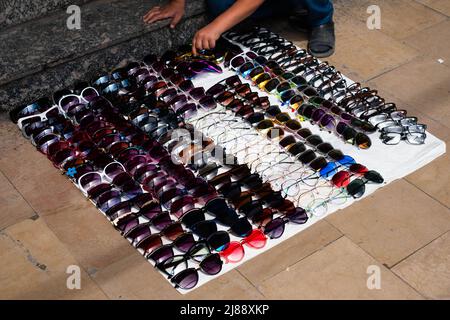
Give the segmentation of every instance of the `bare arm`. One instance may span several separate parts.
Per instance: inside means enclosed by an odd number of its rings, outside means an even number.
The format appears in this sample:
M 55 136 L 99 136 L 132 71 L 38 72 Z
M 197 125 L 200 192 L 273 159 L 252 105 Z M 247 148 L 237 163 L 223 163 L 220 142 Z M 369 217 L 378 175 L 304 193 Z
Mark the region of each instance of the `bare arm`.
M 193 40 L 193 52 L 196 54 L 197 49 L 211 49 L 215 47 L 215 43 L 221 34 L 233 27 L 244 20 L 259 8 L 265 0 L 237 0 L 229 9 L 224 12 L 208 25 L 197 32 Z

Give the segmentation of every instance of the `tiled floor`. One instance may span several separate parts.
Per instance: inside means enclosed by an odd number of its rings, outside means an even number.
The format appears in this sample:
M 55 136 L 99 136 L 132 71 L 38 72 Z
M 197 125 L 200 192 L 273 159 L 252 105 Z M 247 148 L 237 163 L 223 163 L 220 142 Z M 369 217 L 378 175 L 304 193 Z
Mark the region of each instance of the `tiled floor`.
M 343 298 L 370 299 L 450 299 L 450 156 L 445 155 L 409 176 L 382 189 L 366 199 L 325 219 L 271 250 L 187 295 L 181 296 L 127 243 L 63 176 L 23 138 L 4 114 L 0 117 L 0 288 L 0 298 L 77 299 L 182 299 L 186 298 L 273 299 Z M 336 2 L 337 52 L 329 61 L 353 79 L 377 88 L 389 100 L 419 116 L 428 125 L 431 133 L 450 143 L 450 11 L 449 0 L 378 0 L 382 15 L 382 29 L 370 31 L 366 28 L 367 8 L 371 1 L 348 0 Z M 66 270 L 71 264 L 81 267 L 81 290 L 69 290 L 66 286 L 67 276 Z M 367 268 L 371 265 L 379 266 L 381 274 L 381 289 L 367 289 Z M 299 35 L 280 27 L 284 34 L 302 46 L 306 44 L 304 35 Z

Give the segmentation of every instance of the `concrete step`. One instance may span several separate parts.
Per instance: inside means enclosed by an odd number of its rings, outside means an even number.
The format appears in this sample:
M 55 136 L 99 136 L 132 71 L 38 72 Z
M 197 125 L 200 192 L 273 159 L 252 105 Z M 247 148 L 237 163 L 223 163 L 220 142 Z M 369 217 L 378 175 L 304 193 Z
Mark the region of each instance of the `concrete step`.
M 198 0 L 187 1 L 185 17 L 175 30 L 167 28 L 169 21 L 164 21 L 148 26 L 141 21 L 143 16 L 153 5 L 160 5 L 162 1 L 152 0 L 97 0 L 81 5 L 81 30 L 68 30 L 66 22 L 69 15 L 64 10 L 5 29 L 0 32 L 0 54 L 2 58 L 0 62 L 0 108 L 5 111 L 69 85 L 80 79 L 90 79 L 97 74 L 125 64 L 131 60 L 139 60 L 150 52 L 161 53 L 169 48 L 178 46 L 190 40 L 197 29 L 206 23 L 204 1 Z
M 0 27 L 1 29 L 28 21 L 34 19 L 40 18 L 53 12 L 64 10 L 70 5 L 80 5 L 93 0 L 35 0 L 31 1 L 15 0 L 0 0 Z

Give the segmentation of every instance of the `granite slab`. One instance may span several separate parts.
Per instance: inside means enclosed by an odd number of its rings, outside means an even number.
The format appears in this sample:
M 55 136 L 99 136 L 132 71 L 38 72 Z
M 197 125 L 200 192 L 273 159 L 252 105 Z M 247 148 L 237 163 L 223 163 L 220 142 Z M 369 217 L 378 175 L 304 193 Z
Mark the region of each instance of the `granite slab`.
M 30 20 L 39 18 L 59 10 L 65 10 L 70 5 L 80 5 L 93 0 L 35 0 L 31 1 L 15 0 L 0 0 L 0 28 L 5 28 L 20 24 Z
M 2 58 L 0 62 L 0 86 L 5 84 L 44 70 L 49 67 L 60 64 L 99 50 L 110 47 L 159 29 L 168 24 L 167 20 L 151 25 L 145 25 L 142 20 L 144 14 L 153 6 L 162 3 L 157 0 L 144 1 L 140 0 L 105 0 L 90 2 L 81 6 L 81 30 L 68 30 L 67 25 L 67 20 L 69 16 L 65 11 L 56 13 L 41 19 L 35 20 L 9 28 L 0 32 L 0 54 Z M 185 18 L 204 13 L 204 0 L 187 1 Z
M 144 34 L 141 36 L 83 56 L 65 63 L 56 65 L 34 74 L 18 79 L 0 87 L 0 110 L 4 111 L 8 111 L 21 104 L 33 101 L 41 97 L 46 96 L 57 90 L 71 85 L 78 80 L 89 80 L 99 73 L 109 71 L 115 67 L 124 66 L 130 61 L 136 61 L 141 60 L 148 53 L 153 52 L 160 54 L 169 48 L 178 46 L 185 43 L 192 38 L 195 30 L 206 23 L 204 15 L 200 15 L 184 21 L 180 23 L 176 31 L 164 28 L 157 31 Z

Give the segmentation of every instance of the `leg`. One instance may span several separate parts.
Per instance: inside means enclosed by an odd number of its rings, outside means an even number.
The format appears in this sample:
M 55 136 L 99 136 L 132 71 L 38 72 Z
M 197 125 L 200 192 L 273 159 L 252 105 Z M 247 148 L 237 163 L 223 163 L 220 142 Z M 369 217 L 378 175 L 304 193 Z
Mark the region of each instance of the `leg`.
M 309 27 L 310 31 L 310 37 L 308 45 L 308 49 L 311 54 L 317 57 L 327 57 L 334 53 L 335 43 L 335 39 L 333 17 L 333 5 L 331 0 L 290 0 L 295 12 L 296 11 L 306 10 L 307 14 L 300 18 L 305 21 L 298 21 L 300 25 Z
M 308 10 L 308 24 L 310 27 L 314 27 L 332 22 L 333 12 L 333 5 L 331 0 L 304 0 L 296 2 L 303 2 L 304 7 Z

